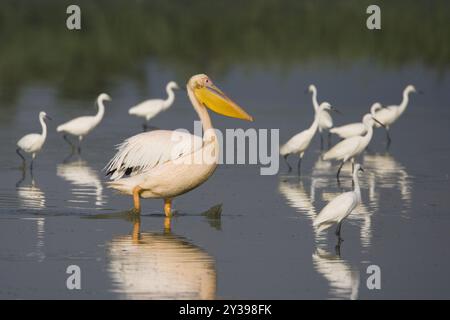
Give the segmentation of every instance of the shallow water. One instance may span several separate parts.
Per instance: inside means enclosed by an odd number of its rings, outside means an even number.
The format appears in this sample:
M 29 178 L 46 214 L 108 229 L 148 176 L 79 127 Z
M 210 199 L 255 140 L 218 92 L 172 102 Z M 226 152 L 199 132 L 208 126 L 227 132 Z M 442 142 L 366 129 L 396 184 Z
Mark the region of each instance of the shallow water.
M 336 183 L 337 164 L 321 161 L 318 135 L 304 157 L 302 177 L 287 173 L 285 164 L 280 161 L 280 173 L 274 176 L 260 176 L 258 165 L 221 165 L 205 185 L 176 199 L 174 203 L 176 212 L 170 230 L 162 212 L 162 200 L 144 200 L 142 217 L 138 220 L 127 212 L 132 200 L 106 188 L 102 169 L 113 154 L 114 145 L 141 130 L 141 121 L 126 114 L 130 106 L 148 96 L 162 96 L 165 83 L 173 77 L 173 71 L 149 61 L 146 66 L 145 89 L 125 78 L 105 89 L 114 99 L 107 106 L 105 120 L 84 140 L 81 156 L 68 157 L 71 151 L 55 130 L 57 124 L 78 115 L 94 113 L 93 96 L 84 96 L 77 100 L 62 99 L 55 88 L 39 85 L 24 87 L 15 101 L 3 102 L 0 123 L 0 171 L 0 297 L 9 299 L 24 298 L 256 298 L 310 299 L 450 298 L 449 212 L 450 108 L 450 78 L 420 65 L 409 65 L 395 70 L 367 63 L 356 63 L 347 67 L 298 65 L 285 72 L 260 67 L 251 69 L 238 65 L 223 76 L 214 78 L 216 83 L 256 119 L 250 124 L 213 115 L 213 123 L 219 128 L 280 128 L 280 143 L 310 124 L 313 114 L 310 97 L 302 93 L 309 83 L 317 84 L 320 99 L 332 102 L 344 115 L 334 115 L 335 124 L 358 121 L 374 101 L 389 104 L 399 103 L 404 86 L 409 83 L 424 91 L 424 95 L 412 95 L 408 109 L 391 131 L 393 143 L 386 152 L 383 130 L 378 129 L 367 152 L 359 159 L 366 171 L 361 175 L 363 205 L 343 223 L 342 235 L 344 241 L 338 249 L 333 229 L 323 234 L 314 234 L 311 220 L 331 198 L 352 188 L 348 168 L 344 167 L 341 188 Z M 16 141 L 26 133 L 40 130 L 37 115 L 42 108 L 53 118 L 45 148 L 36 160 L 33 175 L 20 169 L 20 160 L 14 152 Z M 152 120 L 152 125 L 161 128 L 185 128 L 192 131 L 196 116 L 183 92 L 178 92 L 174 107 Z M 77 264 L 82 270 L 82 290 L 66 289 L 66 267 Z M 382 290 L 369 290 L 366 285 L 368 266 L 374 264 L 381 268 Z

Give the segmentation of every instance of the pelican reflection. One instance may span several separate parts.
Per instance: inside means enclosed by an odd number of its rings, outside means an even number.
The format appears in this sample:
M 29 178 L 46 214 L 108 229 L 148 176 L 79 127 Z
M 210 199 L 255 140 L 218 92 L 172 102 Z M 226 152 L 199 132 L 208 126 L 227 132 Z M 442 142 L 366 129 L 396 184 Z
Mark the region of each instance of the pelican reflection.
M 354 300 L 358 298 L 359 284 L 359 271 L 350 265 L 350 263 L 340 257 L 339 249 L 335 255 L 321 248 L 317 248 L 315 253 L 312 255 L 312 259 L 315 270 L 320 274 L 328 281 L 330 289 L 329 293 L 332 298 L 339 299 L 349 299 Z
M 97 172 L 93 169 L 83 160 L 80 158 L 76 160 L 66 163 L 59 164 L 57 167 L 57 175 L 73 185 L 72 191 L 73 199 L 68 200 L 74 205 L 78 206 L 84 203 L 88 203 L 93 198 L 96 207 L 102 206 L 106 203 L 103 186 Z
M 135 219 L 133 226 L 132 235 L 116 236 L 109 245 L 107 254 L 109 258 L 108 271 L 113 279 L 114 291 L 129 299 L 214 299 L 216 294 L 216 272 L 214 260 L 211 256 L 200 248 L 192 244 L 184 238 L 177 236 L 168 231 L 159 233 L 153 232 L 140 232 L 140 219 Z

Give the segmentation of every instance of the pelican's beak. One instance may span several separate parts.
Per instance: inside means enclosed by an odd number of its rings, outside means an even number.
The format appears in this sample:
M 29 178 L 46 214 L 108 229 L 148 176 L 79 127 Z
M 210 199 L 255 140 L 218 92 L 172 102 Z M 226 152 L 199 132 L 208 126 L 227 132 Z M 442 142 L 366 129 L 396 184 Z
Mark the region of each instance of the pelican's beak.
M 249 121 L 253 121 L 253 118 L 240 107 L 230 99 L 218 88 L 212 84 L 208 84 L 208 85 L 197 88 L 194 89 L 194 93 L 197 100 L 208 108 L 217 113 L 226 116 L 245 120 Z
M 376 118 L 373 117 L 371 118 L 381 126 L 384 128 L 386 128 L 386 127 L 383 123 L 376 119 Z

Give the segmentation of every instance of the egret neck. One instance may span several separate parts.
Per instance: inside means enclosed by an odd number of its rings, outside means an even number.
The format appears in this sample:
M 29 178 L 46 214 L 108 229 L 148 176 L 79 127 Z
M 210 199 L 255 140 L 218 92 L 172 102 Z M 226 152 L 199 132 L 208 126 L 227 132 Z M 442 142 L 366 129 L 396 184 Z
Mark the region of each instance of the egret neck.
M 315 86 L 311 88 L 312 92 L 312 100 L 315 111 L 317 112 L 319 108 L 319 106 L 317 98 L 317 90 Z
M 403 99 L 398 109 L 397 117 L 398 116 L 400 116 L 405 110 L 408 104 L 409 100 L 409 96 L 410 92 L 409 88 L 406 88 L 403 93 Z
M 103 99 L 100 98 L 100 96 L 97 100 L 97 103 L 98 111 L 94 118 L 95 118 L 95 123 L 98 124 L 102 119 L 104 115 L 105 108 L 103 103 Z
M 175 95 L 172 87 L 168 85 L 167 84 L 166 91 L 168 95 L 167 99 L 165 100 L 164 101 L 163 106 L 164 104 L 164 109 L 165 109 L 172 105 L 174 101 L 175 97 Z
M 42 137 L 44 141 L 45 141 L 47 134 L 47 126 L 44 120 L 44 116 L 40 116 L 39 118 L 42 129 Z

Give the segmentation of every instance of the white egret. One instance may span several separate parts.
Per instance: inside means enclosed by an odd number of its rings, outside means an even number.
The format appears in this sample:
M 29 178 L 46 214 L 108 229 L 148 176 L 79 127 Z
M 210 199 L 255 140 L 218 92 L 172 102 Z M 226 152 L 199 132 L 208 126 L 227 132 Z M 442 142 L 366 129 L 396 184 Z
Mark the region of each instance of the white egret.
M 340 172 L 345 162 L 349 161 L 350 159 L 353 165 L 355 158 L 365 150 L 369 144 L 372 138 L 373 134 L 373 122 L 375 121 L 381 123 L 370 114 L 366 114 L 363 119 L 363 123 L 366 129 L 366 134 L 363 136 L 359 136 L 351 137 L 341 141 L 333 147 L 323 155 L 323 160 L 338 160 L 342 161 L 337 173 L 337 179 L 339 183 Z
M 366 128 L 362 121 L 357 123 L 353 123 L 337 127 L 334 127 L 330 129 L 330 133 L 338 135 L 341 139 L 344 139 L 356 136 L 360 136 L 366 134 Z M 379 103 L 375 103 L 370 107 L 370 112 L 373 117 L 375 117 L 375 112 L 381 109 L 382 109 L 382 105 Z
M 353 172 L 354 190 L 349 192 L 346 192 L 338 196 L 328 203 L 321 211 L 314 220 L 313 225 L 319 232 L 327 229 L 333 225 L 338 224 L 336 231 L 336 235 L 341 239 L 340 235 L 342 222 L 361 202 L 361 193 L 359 184 L 358 173 L 359 171 L 363 171 L 363 169 L 359 164 L 355 164 Z
M 386 135 L 388 146 L 389 146 L 391 142 L 391 138 L 389 132 L 390 127 L 403 113 L 405 111 L 409 101 L 409 93 L 417 91 L 413 85 L 408 85 L 403 92 L 403 99 L 400 105 L 394 105 L 388 106 L 379 110 L 375 113 L 375 117 L 385 126 L 386 130 Z M 376 127 L 379 127 L 381 125 L 376 124 Z
M 111 175 L 110 187 L 133 196 L 134 206 L 135 211 L 140 212 L 140 197 L 164 199 L 164 211 L 166 216 L 170 216 L 172 199 L 197 187 L 208 179 L 216 169 L 219 157 L 219 143 L 208 113 L 207 108 L 226 116 L 252 121 L 252 117 L 243 110 L 214 85 L 207 75 L 201 74 L 192 77 L 187 84 L 187 92 L 191 102 L 201 121 L 204 130 L 203 138 L 179 131 L 157 130 L 136 135 L 126 140 L 118 146 L 118 151 L 106 167 L 107 175 Z
M 306 150 L 310 144 L 318 128 L 320 120 L 321 114 L 323 112 L 326 110 L 336 110 L 327 102 L 323 102 L 319 107 L 318 112 L 315 113 L 314 121 L 311 126 L 307 129 L 297 134 L 287 141 L 280 149 L 280 155 L 283 156 L 289 168 L 289 172 L 292 169 L 289 164 L 287 160 L 288 156 L 292 154 L 299 154 L 299 159 L 297 167 L 298 173 L 300 174 L 301 161 Z
M 58 126 L 57 128 L 57 132 L 64 132 L 63 138 L 74 150 L 74 144 L 68 139 L 67 134 L 73 135 L 78 137 L 79 143 L 78 148 L 78 152 L 82 151 L 81 150 L 80 145 L 84 137 L 98 125 L 101 121 L 104 115 L 105 109 L 104 105 L 104 101 L 112 101 L 109 95 L 105 93 L 101 93 L 97 98 L 96 102 L 98 109 L 98 113 L 94 116 L 86 116 L 78 117 Z
M 143 128 L 145 132 L 147 129 L 147 122 L 153 118 L 161 112 L 167 110 L 173 103 L 175 99 L 174 89 L 180 89 L 176 82 L 172 81 L 166 85 L 167 98 L 165 100 L 161 99 L 152 99 L 144 101 L 129 109 L 129 114 L 144 118 L 145 118 L 145 123 L 144 121 Z
M 23 137 L 17 142 L 17 146 L 16 153 L 20 156 L 23 161 L 23 165 L 25 165 L 25 157 L 21 154 L 20 150 L 21 150 L 27 153 L 31 153 L 32 157 L 32 160 L 30 164 L 30 170 L 34 169 L 33 168 L 33 163 L 36 156 L 41 150 L 45 142 L 47 135 L 47 126 L 44 120 L 51 120 L 43 110 L 39 114 L 39 119 L 42 129 L 42 133 L 40 134 L 35 133 L 31 134 L 28 134 Z
M 327 111 L 324 111 L 320 112 L 319 122 L 319 126 L 318 127 L 320 135 L 321 143 L 321 147 L 323 150 L 323 138 L 322 131 L 326 130 L 327 132 L 328 130 L 328 143 L 330 146 L 330 134 L 329 129 L 333 127 L 333 121 L 331 116 Z M 319 104 L 317 98 L 317 89 L 315 85 L 311 84 L 308 89 L 312 94 L 312 101 L 314 108 L 315 112 L 318 113 L 319 111 Z

